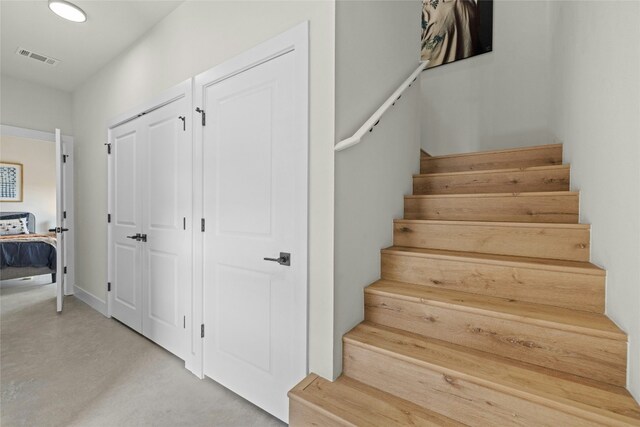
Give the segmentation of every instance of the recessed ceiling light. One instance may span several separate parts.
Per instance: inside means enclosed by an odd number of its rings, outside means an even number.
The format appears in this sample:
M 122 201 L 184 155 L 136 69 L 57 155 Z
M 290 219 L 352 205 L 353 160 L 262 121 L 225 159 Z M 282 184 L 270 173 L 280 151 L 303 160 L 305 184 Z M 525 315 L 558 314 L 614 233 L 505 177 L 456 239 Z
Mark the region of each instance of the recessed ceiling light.
M 57 15 L 61 17 L 70 21 L 75 22 L 81 23 L 86 21 L 87 17 L 84 11 L 75 5 L 69 2 L 62 0 L 49 0 L 48 4 L 51 11 L 52 11 Z

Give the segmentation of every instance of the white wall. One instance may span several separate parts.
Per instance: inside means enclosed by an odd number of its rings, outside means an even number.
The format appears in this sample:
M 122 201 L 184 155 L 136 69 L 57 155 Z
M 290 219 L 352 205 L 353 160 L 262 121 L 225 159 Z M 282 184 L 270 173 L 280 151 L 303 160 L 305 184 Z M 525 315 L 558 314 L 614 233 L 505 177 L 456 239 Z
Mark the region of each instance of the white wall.
M 606 312 L 629 336 L 629 357 L 628 386 L 636 398 L 640 400 L 640 50 L 640 2 L 609 1 L 605 4 L 588 1 L 552 2 L 552 33 L 553 37 L 552 58 L 554 69 L 551 125 L 553 131 L 564 145 L 565 161 L 571 163 L 572 189 L 580 190 L 580 222 L 592 223 L 591 257 L 593 262 L 607 269 Z
M 72 116 L 72 98 L 71 93 L 28 82 L 3 74 L 0 78 L 0 120 L 1 124 L 53 133 L 56 128 L 60 128 L 65 135 L 73 135 Z
M 363 288 L 380 277 L 380 249 L 392 245 L 392 220 L 403 216 L 403 195 L 411 193 L 412 175 L 419 170 L 419 102 L 418 85 L 414 85 L 386 114 L 372 133 L 367 134 L 361 143 L 346 150 L 336 153 L 335 168 L 335 297 L 334 378 L 342 371 L 342 335 L 363 320 Z M 387 98 L 418 66 L 420 40 L 420 0 L 397 1 L 337 1 L 336 7 L 336 142 L 353 134 Z
M 333 203 L 334 75 L 334 20 L 335 6 L 332 1 L 285 2 L 256 2 L 217 1 L 213 2 L 185 2 L 141 39 L 74 92 L 74 119 L 76 143 L 77 221 L 77 286 L 102 300 L 106 299 L 106 194 L 107 180 L 105 143 L 107 122 L 116 116 L 140 104 L 159 92 L 212 67 L 306 20 L 310 21 L 310 258 L 310 369 L 326 377 L 332 376 L 333 307 Z
M 422 148 L 433 155 L 544 144 L 552 142 L 552 136 L 549 130 L 549 118 L 550 80 L 552 76 L 549 53 L 551 44 L 549 2 L 534 0 L 495 0 L 494 9 L 493 52 L 466 59 L 427 70 L 422 75 Z
M 56 184 L 55 161 L 55 143 L 9 136 L 1 136 L 0 141 L 0 162 L 22 163 L 23 167 L 23 202 L 0 202 L 0 211 L 24 211 L 33 213 L 36 219 L 36 233 L 46 233 L 49 228 L 55 227 L 56 213 Z

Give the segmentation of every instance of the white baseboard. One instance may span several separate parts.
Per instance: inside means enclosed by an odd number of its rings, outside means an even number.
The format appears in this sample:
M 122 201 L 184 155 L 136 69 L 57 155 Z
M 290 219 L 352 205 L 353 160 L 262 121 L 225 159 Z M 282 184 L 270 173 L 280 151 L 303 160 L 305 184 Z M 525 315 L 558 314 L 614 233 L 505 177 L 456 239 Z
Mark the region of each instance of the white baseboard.
M 88 305 L 103 315 L 107 317 L 107 303 L 103 300 L 88 292 L 79 287 L 74 285 L 74 296 Z

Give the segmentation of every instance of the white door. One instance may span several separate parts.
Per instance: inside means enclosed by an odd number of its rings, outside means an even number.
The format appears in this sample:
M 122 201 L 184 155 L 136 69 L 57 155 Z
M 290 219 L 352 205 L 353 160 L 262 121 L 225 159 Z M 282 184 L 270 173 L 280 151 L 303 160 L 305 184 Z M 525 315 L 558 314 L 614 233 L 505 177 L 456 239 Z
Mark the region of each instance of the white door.
M 111 156 L 110 169 L 111 206 L 110 233 L 110 263 L 112 267 L 110 301 L 111 315 L 138 332 L 142 333 L 142 256 L 139 236 L 142 232 L 142 170 L 139 165 L 143 152 L 141 145 L 144 138 L 141 134 L 140 119 L 136 119 L 111 130 L 110 143 Z
M 216 75 L 215 69 L 196 78 L 196 105 L 201 105 L 206 113 L 206 125 L 202 128 L 203 162 L 203 209 L 206 228 L 204 234 L 204 373 L 284 421 L 288 418 L 287 391 L 306 375 L 307 203 L 307 177 L 306 92 L 300 83 L 302 79 L 296 51 L 291 51 L 223 79 Z M 264 259 L 281 257 L 280 262 Z
M 111 206 L 113 211 L 111 221 L 111 315 L 183 359 L 186 343 L 186 296 L 191 286 L 191 255 L 192 151 L 190 134 L 187 130 L 186 117 L 190 107 L 183 97 L 111 130 Z
M 57 312 L 61 312 L 63 308 L 65 272 L 64 274 L 65 258 L 65 244 L 64 233 L 66 230 L 64 223 L 64 166 L 62 138 L 60 129 L 55 129 L 56 159 L 56 255 L 56 306 Z
M 183 98 L 143 116 L 142 121 L 143 142 L 141 146 L 143 151 L 141 168 L 143 172 L 141 201 L 142 205 L 142 233 L 144 237 L 141 244 L 143 250 L 142 271 L 143 294 L 142 327 L 144 335 L 183 359 L 186 348 L 186 297 L 191 287 L 191 266 L 192 142 L 186 128 L 185 117 L 191 106 Z

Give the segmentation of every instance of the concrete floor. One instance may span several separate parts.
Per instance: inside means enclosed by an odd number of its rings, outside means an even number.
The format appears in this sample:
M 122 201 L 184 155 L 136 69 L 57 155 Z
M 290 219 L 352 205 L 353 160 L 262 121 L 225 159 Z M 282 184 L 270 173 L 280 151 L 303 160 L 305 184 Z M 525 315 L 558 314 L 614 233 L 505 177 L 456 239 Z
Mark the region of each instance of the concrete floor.
M 66 297 L 64 312 L 59 316 L 55 311 L 55 287 L 46 283 L 47 275 L 37 279 L 4 281 L 0 290 L 0 353 L 1 427 L 26 426 L 214 426 L 283 426 L 280 421 L 209 379 L 200 380 L 185 369 L 183 361 L 112 319 L 108 319 L 73 297 Z

